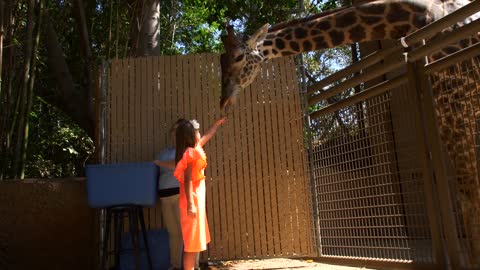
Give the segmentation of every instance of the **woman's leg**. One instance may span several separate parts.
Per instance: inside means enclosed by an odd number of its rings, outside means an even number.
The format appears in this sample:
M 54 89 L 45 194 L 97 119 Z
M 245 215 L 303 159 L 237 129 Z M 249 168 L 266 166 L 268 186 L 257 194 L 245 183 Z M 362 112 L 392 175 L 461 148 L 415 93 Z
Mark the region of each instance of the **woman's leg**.
M 184 252 L 183 258 L 184 270 L 193 270 L 195 265 L 196 252 Z

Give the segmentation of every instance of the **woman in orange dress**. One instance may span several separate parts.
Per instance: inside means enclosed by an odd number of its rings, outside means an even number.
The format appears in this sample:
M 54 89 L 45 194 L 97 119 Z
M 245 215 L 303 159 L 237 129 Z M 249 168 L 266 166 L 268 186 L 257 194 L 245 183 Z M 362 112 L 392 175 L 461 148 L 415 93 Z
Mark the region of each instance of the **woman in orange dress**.
M 176 130 L 176 154 L 175 158 L 176 166 L 174 175 L 180 183 L 180 196 L 179 200 L 180 216 L 180 220 L 184 245 L 184 251 L 183 262 L 185 270 L 194 269 L 196 255 L 200 252 L 206 250 L 206 246 L 210 241 L 210 236 L 206 214 L 205 199 L 206 194 L 204 170 L 207 164 L 207 158 L 203 148 L 206 143 L 215 133 L 218 127 L 225 122 L 226 117 L 224 117 L 214 123 L 204 136 L 200 136 L 199 125 L 195 120 L 179 124 Z

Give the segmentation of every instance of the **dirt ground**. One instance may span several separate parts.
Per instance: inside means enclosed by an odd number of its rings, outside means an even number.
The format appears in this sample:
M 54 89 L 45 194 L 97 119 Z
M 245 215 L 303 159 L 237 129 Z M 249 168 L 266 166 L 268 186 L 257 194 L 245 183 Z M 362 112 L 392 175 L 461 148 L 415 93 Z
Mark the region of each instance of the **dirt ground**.
M 213 270 L 242 269 L 240 270 L 255 269 L 277 270 L 282 269 L 295 269 L 304 270 L 311 269 L 334 270 L 355 270 L 360 269 L 367 270 L 372 268 L 357 267 L 353 267 L 333 265 L 315 262 L 313 260 L 303 259 L 295 259 L 276 258 L 272 259 L 252 260 L 231 261 L 227 261 L 215 263 L 209 263 L 208 269 Z

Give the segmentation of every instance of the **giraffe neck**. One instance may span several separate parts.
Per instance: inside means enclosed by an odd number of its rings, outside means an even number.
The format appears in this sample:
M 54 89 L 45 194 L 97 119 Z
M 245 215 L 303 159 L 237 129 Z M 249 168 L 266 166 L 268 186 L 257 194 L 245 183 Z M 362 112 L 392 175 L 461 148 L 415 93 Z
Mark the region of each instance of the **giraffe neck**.
M 430 1 L 390 1 L 377 1 L 366 4 L 341 9 L 337 12 L 328 14 L 324 16 L 317 16 L 309 20 L 300 20 L 296 23 L 290 23 L 284 28 L 269 32 L 262 44 L 258 48 L 266 60 L 279 57 L 355 43 L 375 40 L 398 39 L 422 27 L 443 15 L 440 4 L 433 5 Z

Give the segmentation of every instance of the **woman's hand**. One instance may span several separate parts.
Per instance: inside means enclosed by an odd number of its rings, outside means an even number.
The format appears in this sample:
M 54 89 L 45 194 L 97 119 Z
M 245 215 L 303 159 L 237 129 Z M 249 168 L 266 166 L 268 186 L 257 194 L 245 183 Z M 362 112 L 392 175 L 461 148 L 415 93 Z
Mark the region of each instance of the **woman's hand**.
M 223 124 L 227 119 L 227 117 L 223 117 L 215 122 L 210 128 L 200 139 L 198 143 L 202 148 L 210 139 L 215 133 L 218 127 L 219 126 Z
M 197 213 L 197 209 L 195 205 L 193 204 L 191 204 L 187 206 L 187 215 L 192 218 L 195 218 Z
M 217 127 L 223 124 L 227 119 L 226 115 L 225 117 L 222 118 L 216 121 L 215 124 Z

